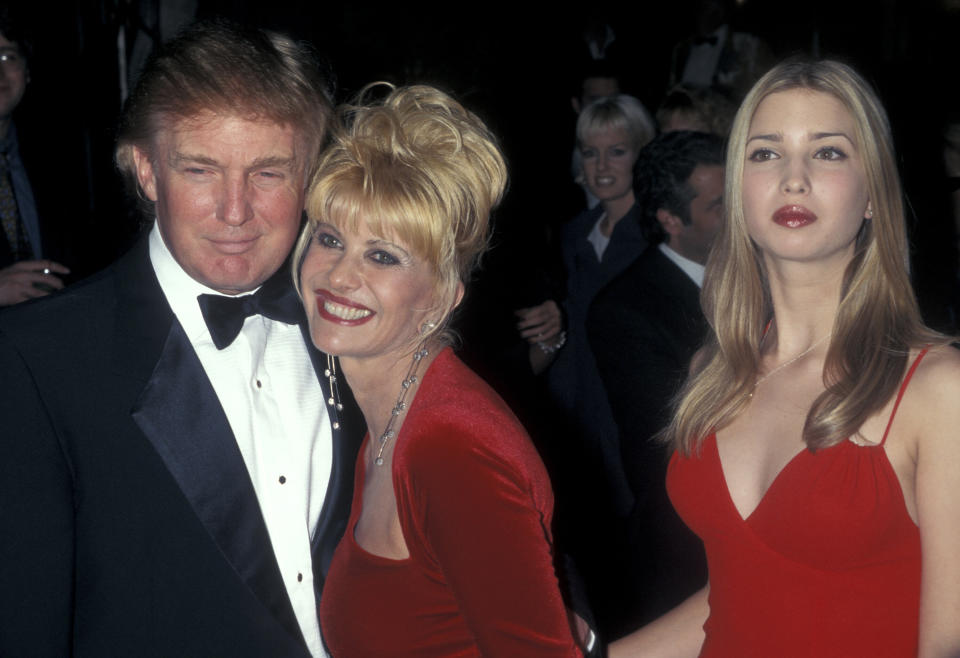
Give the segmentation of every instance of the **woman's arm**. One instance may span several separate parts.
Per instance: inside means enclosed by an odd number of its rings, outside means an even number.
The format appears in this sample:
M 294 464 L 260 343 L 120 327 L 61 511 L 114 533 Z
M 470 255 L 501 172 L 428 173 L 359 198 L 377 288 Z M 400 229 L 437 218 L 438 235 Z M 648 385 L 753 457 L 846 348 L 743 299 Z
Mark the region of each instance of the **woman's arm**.
M 704 638 L 703 626 L 709 613 L 708 597 L 709 584 L 675 608 L 659 618 L 609 646 L 608 653 L 609 658 L 641 657 L 646 658 L 691 658 L 699 654 Z
M 922 420 L 914 425 L 917 438 L 917 459 L 916 482 L 917 519 L 921 535 L 922 567 L 919 642 L 919 657 L 924 658 L 938 658 L 960 656 L 960 353 L 952 348 L 945 348 L 932 355 L 937 357 L 924 377 L 924 386 L 919 390 L 922 414 L 913 416 Z
M 531 445 L 508 428 L 495 427 L 477 418 L 467 433 L 459 422 L 448 429 L 437 427 L 431 437 L 422 437 L 417 446 L 415 486 L 418 507 L 423 508 L 421 531 L 433 558 L 437 563 L 483 655 L 500 656 L 579 656 L 554 570 L 548 527 L 543 511 L 545 500 L 549 504 L 549 486 L 541 466 Z

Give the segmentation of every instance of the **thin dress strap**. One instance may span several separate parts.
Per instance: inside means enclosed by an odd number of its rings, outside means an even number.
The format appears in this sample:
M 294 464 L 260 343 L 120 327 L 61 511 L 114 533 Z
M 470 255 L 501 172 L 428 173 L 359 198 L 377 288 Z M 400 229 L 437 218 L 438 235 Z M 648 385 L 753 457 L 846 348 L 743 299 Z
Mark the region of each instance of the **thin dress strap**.
M 898 408 L 902 398 L 913 375 L 924 356 L 928 352 L 928 348 L 924 348 L 919 353 L 909 369 L 900 387 L 896 400 L 881 441 L 879 445 L 883 446 L 886 440 L 895 417 Z

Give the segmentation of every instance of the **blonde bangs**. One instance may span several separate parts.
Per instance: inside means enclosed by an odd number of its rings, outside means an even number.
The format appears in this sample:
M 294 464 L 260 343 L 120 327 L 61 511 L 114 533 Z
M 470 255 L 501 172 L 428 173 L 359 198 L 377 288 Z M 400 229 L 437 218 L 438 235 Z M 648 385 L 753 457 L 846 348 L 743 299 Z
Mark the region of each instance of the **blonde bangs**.
M 444 244 L 450 237 L 444 222 L 436 220 L 441 216 L 420 191 L 420 183 L 430 183 L 422 173 L 401 165 L 387 164 L 395 172 L 371 171 L 372 167 L 340 169 L 318 181 L 307 199 L 306 208 L 311 225 L 323 222 L 347 231 L 356 231 L 362 226 L 381 238 L 398 243 L 429 263 L 436 272 L 441 271 L 443 262 L 452 254 L 452 246 Z M 414 182 L 410 178 L 421 179 Z
M 436 326 L 443 327 L 456 303 L 458 284 L 467 282 L 487 244 L 491 211 L 501 200 L 507 184 L 507 168 L 495 138 L 482 121 L 446 94 L 430 87 L 418 86 L 395 89 L 382 83 L 366 88 L 355 104 L 341 108 L 343 122 L 322 158 L 308 190 L 305 205 L 308 221 L 299 241 L 294 259 L 295 279 L 318 223 L 325 222 L 348 232 L 364 226 L 374 234 L 403 246 L 432 267 L 437 277 L 439 321 Z M 385 99 L 365 104 L 371 89 L 386 87 L 391 90 Z

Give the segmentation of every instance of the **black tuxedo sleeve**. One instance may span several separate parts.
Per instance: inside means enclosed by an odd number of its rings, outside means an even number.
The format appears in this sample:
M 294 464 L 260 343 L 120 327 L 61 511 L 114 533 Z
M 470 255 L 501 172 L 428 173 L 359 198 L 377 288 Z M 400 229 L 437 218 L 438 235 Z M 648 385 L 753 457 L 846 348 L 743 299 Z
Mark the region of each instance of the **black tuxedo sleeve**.
M 591 307 L 587 325 L 591 347 L 620 433 L 622 459 L 629 483 L 638 500 L 650 495 L 648 488 L 662 479 L 651 477 L 650 468 L 660 470 L 665 464 L 666 449 L 652 438 L 670 421 L 672 399 L 678 385 L 683 379 L 685 366 L 679 362 L 676 352 L 660 326 L 650 320 L 648 314 L 631 309 L 618 302 L 617 296 L 602 293 Z
M 74 570 L 73 565 L 74 543 L 73 490 L 70 468 L 49 414 L 35 384 L 31 371 L 4 335 L 0 331 L 0 368 L 4 381 L 0 397 L 0 507 L 0 656 L 70 656 L 71 650 Z

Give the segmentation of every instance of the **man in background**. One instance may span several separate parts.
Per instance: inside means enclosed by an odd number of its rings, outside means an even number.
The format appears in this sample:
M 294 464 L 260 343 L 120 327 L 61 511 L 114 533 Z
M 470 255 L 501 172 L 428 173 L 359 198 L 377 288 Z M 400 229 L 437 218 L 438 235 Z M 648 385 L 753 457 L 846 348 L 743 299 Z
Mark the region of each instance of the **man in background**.
M 0 5 L 0 225 L 0 306 L 6 306 L 45 295 L 64 286 L 59 274 L 67 274 L 70 270 L 62 264 L 46 258 L 45 242 L 51 238 L 42 226 L 28 172 L 21 157 L 19 139 L 12 117 L 23 97 L 30 79 L 29 64 L 31 41 L 5 5 Z
M 692 357 L 706 334 L 706 324 L 699 301 L 705 263 L 714 239 L 722 225 L 723 141 L 717 135 L 679 130 L 659 136 L 642 149 L 635 166 L 635 194 L 652 244 L 635 262 L 597 296 L 590 308 L 587 325 L 591 345 L 619 431 L 624 469 L 636 500 L 628 526 L 630 572 L 623 575 L 632 580 L 635 597 L 628 614 L 637 627 L 659 617 L 706 584 L 706 564 L 701 542 L 676 515 L 666 495 L 665 480 L 670 448 L 655 441 L 655 435 L 670 421 L 672 399 L 685 377 Z

